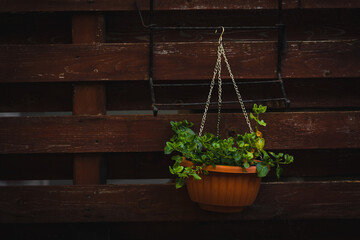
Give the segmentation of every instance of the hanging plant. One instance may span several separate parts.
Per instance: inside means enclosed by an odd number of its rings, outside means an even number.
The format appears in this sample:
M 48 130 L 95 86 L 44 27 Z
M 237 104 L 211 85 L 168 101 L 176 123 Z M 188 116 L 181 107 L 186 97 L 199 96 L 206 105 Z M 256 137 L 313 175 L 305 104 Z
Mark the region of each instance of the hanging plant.
M 167 142 L 164 150 L 165 154 L 171 154 L 175 152 L 180 154 L 171 157 L 175 162 L 169 169 L 171 173 L 177 176 L 175 187 L 180 189 L 186 182 L 188 192 L 191 200 L 199 203 L 201 208 L 212 211 L 225 212 L 232 212 L 241 211 L 243 207 L 251 205 L 254 201 L 257 195 L 260 185 L 260 178 L 265 177 L 268 173 L 271 167 L 275 167 L 276 171 L 276 176 L 279 177 L 282 171 L 280 165 L 293 163 L 293 156 L 287 154 L 281 153 L 276 154 L 265 150 L 265 140 L 260 130 L 260 126 L 265 127 L 266 123 L 259 116 L 267 111 L 267 107 L 265 106 L 254 104 L 250 118 L 247 113 L 241 96 L 235 81 L 222 44 L 222 33 L 219 40 L 217 59 L 204 112 L 201 123 L 199 134 L 196 134 L 192 129 L 193 123 L 187 121 L 173 122 L 170 123 L 175 135 Z M 220 136 L 221 105 L 222 99 L 221 60 L 223 56 L 231 79 L 249 129 L 249 133 L 238 134 L 235 138 L 231 137 L 223 139 Z M 218 79 L 218 110 L 217 135 L 209 133 L 202 134 L 204 127 L 216 76 Z M 254 121 L 256 125 L 254 131 L 251 125 L 250 119 Z

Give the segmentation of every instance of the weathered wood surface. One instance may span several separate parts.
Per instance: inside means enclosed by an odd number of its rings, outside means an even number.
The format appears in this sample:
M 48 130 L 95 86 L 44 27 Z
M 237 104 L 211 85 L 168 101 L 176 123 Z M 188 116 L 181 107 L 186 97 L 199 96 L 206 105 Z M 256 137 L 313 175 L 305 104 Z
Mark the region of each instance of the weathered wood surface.
M 342 181 L 339 182 L 283 182 L 263 183 L 260 189 L 259 195 L 253 206 L 246 208 L 242 213 L 234 214 L 219 214 L 203 211 L 194 203 L 190 201 L 185 189 L 176 190 L 173 184 L 146 185 L 64 186 L 22 187 L 0 187 L 0 223 L 49 222 L 128 222 L 160 221 L 241 220 L 278 219 L 306 219 L 319 218 L 356 219 L 360 217 L 360 182 Z
M 104 115 L 106 112 L 106 89 L 104 84 L 95 82 L 96 83 L 77 83 L 73 85 L 73 106 L 72 113 L 77 116 L 86 115 Z M 72 16 L 72 39 L 73 43 L 78 44 L 84 43 L 89 44 L 95 44 L 104 42 L 105 38 L 105 20 L 103 15 L 99 14 L 79 13 Z M 75 154 L 73 162 L 73 179 L 74 184 L 88 185 L 106 183 L 104 158 L 102 154 Z
M 123 43 L 125 44 L 69 45 L 0 45 L 0 52 L 4 53 L 0 57 L 0 82 L 53 82 L 76 81 L 145 80 L 148 78 L 148 44 L 142 43 Z M 325 78 L 360 77 L 360 71 L 357 61 L 360 55 L 359 40 L 341 40 L 337 41 L 325 40 L 323 41 L 301 41 L 288 43 L 288 52 L 284 55 L 283 64 L 283 78 Z M 216 58 L 216 43 L 183 43 L 160 43 L 155 45 L 154 58 L 154 79 L 158 80 L 201 79 L 209 79 L 212 75 L 212 71 Z M 233 70 L 235 78 L 243 79 L 250 78 L 276 78 L 277 47 L 275 42 L 267 42 L 256 41 L 252 42 L 242 42 L 224 43 L 228 58 Z M 224 73 L 224 79 L 229 77 Z
M 100 1 L 94 0 L 76 0 L 78 1 L 70 0 L 53 1 L 39 0 L 30 2 L 25 0 L 14 0 L 10 1 L 2 0 L 0 3 L 2 6 L 0 12 L 21 12 L 44 11 L 115 11 L 136 10 L 136 6 L 134 1 L 130 0 L 114 1 L 116 0 L 104 0 Z M 219 1 L 215 0 L 199 1 L 178 0 L 174 1 L 163 0 L 154 1 L 154 10 L 208 10 L 219 9 L 223 10 L 234 9 L 278 9 L 278 0 L 269 0 L 265 1 L 257 0 L 239 0 L 235 1 L 231 0 L 225 0 Z M 283 0 L 283 8 L 287 8 L 291 9 L 298 8 L 353 8 L 360 7 L 359 1 L 354 0 L 345 0 L 339 1 L 333 0 L 329 1 L 323 0 Z M 142 10 L 149 10 L 149 1 L 145 0 L 138 0 Z
M 306 108 L 317 109 L 324 108 L 328 109 L 351 108 L 358 108 L 360 105 L 359 91 L 360 87 L 360 81 L 358 78 L 338 79 L 330 79 L 284 79 L 284 81 L 287 97 L 291 100 L 290 109 L 302 109 Z M 66 82 L 62 83 L 6 83 L 0 85 L 0 111 L 5 112 L 49 112 L 72 111 L 72 97 L 73 91 L 71 82 Z M 116 110 L 152 110 L 149 85 L 148 81 L 122 81 L 120 82 L 106 82 L 106 109 L 111 111 Z M 163 103 L 204 102 L 208 94 L 209 86 L 193 87 L 156 87 L 155 90 L 157 103 Z M 272 84 L 256 85 L 252 84 L 239 86 L 240 91 L 244 99 L 254 99 L 278 97 L 282 97 L 280 84 Z M 224 100 L 233 101 L 237 101 L 233 87 L 231 86 L 223 86 Z M 198 106 L 176 107 L 162 107 L 159 109 L 204 109 L 203 105 Z M 283 107 L 283 102 L 269 102 L 265 104 L 270 108 Z M 239 104 L 223 105 L 224 108 L 230 108 L 234 109 L 239 108 Z M 192 83 L 209 83 L 210 80 L 206 81 L 198 81 L 194 80 Z M 184 83 L 184 81 L 172 81 L 172 83 Z M 217 95 L 214 94 L 214 102 Z
M 170 127 L 169 122 L 187 119 L 194 122 L 197 127 L 201 118 L 200 114 L 183 115 L 161 115 L 156 118 L 150 115 L 109 116 L 57 117 L 18 117 L 0 118 L 0 153 L 70 153 L 93 152 L 135 152 L 162 151 L 165 143 L 173 134 Z M 358 139 L 360 128 L 359 121 L 360 115 L 359 111 L 341 111 L 337 112 L 305 112 L 269 113 L 264 115 L 264 119 L 270 127 L 262 131 L 267 140 L 267 148 L 272 149 L 295 149 L 360 148 Z M 222 135 L 225 136 L 248 131 L 242 114 L 229 113 L 222 116 Z M 214 131 L 217 119 L 216 114 L 210 114 L 204 131 Z
M 351 177 L 360 175 L 360 151 L 357 149 L 351 149 L 295 150 L 289 149 L 287 150 L 276 150 L 276 152 L 285 152 L 290 153 L 295 157 L 295 162 L 288 166 L 284 166 L 284 171 L 281 177 Z M 73 154 L 12 154 L 6 155 L 2 154 L 0 157 L 0 180 L 52 180 L 73 179 Z M 139 152 L 135 153 L 109 153 L 104 155 L 107 163 L 107 179 L 149 179 L 172 178 L 174 177 L 169 173 L 168 166 L 173 163 L 170 159 L 170 156 L 166 155 L 162 152 Z M 274 171 L 270 171 L 270 177 L 273 177 Z

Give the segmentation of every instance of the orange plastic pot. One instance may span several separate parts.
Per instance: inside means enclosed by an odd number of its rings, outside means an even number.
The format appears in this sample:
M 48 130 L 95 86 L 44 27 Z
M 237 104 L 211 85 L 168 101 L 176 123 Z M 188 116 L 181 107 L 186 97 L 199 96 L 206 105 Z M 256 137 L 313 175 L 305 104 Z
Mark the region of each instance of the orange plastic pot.
M 257 175 L 255 166 L 251 166 L 245 171 L 242 167 L 232 166 L 216 165 L 215 167 L 209 166 L 205 169 L 210 173 L 206 175 L 202 174 L 200 175 L 203 180 L 196 180 L 193 178 L 188 178 L 186 182 L 187 190 L 191 200 L 198 203 L 201 208 L 205 210 L 219 212 L 241 212 L 245 206 L 252 205 L 256 198 L 260 187 L 261 180 Z M 184 159 L 181 165 L 188 167 L 193 165 L 192 162 Z

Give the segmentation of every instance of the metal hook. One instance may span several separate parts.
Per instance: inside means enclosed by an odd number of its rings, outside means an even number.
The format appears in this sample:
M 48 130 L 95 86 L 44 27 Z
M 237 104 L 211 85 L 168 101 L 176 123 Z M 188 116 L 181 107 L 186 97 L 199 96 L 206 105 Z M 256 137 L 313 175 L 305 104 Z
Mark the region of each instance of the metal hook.
M 222 28 L 222 32 L 219 38 L 219 44 L 222 40 L 222 37 L 224 33 L 224 29 L 225 30 L 223 26 L 219 26 Z M 215 33 L 217 33 L 217 30 L 215 30 Z
M 141 12 L 139 4 L 137 0 L 135 0 L 136 5 L 138 12 L 141 22 L 142 26 L 146 28 L 149 28 L 155 26 L 156 24 L 145 25 Z

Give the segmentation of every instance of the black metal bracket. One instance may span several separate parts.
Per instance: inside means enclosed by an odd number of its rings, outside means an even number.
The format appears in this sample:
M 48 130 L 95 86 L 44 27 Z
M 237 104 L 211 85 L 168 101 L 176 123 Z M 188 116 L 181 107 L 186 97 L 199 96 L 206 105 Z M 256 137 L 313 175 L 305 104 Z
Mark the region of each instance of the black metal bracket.
M 136 0 L 136 4 L 140 19 L 143 26 L 144 27 L 149 29 L 149 80 L 152 104 L 153 111 L 153 115 L 157 116 L 159 109 L 158 107 L 165 106 L 174 106 L 178 107 L 183 106 L 188 106 L 205 105 L 205 102 L 195 103 L 157 103 L 155 96 L 155 87 L 166 87 L 189 86 L 199 86 L 210 85 L 210 83 L 206 84 L 200 83 L 174 84 L 154 84 L 154 42 L 153 37 L 154 31 L 163 30 L 222 30 L 222 28 L 229 30 L 252 29 L 272 29 L 277 30 L 278 34 L 277 59 L 277 80 L 268 80 L 250 81 L 246 82 L 242 81 L 236 84 L 259 84 L 278 83 L 280 84 L 283 97 L 281 98 L 256 99 L 252 100 L 244 100 L 245 103 L 265 102 L 272 101 L 283 101 L 287 109 L 289 107 L 290 101 L 287 97 L 282 77 L 282 56 L 286 49 L 286 28 L 282 21 L 282 0 L 278 0 L 278 24 L 271 26 L 243 26 L 229 27 L 225 26 L 213 27 L 214 26 L 208 27 L 159 27 L 153 23 L 154 15 L 154 0 L 150 0 L 150 21 L 149 25 L 145 25 L 138 2 Z M 222 102 L 225 104 L 231 104 L 238 103 L 235 101 Z M 209 104 L 217 104 L 217 102 L 213 102 Z

